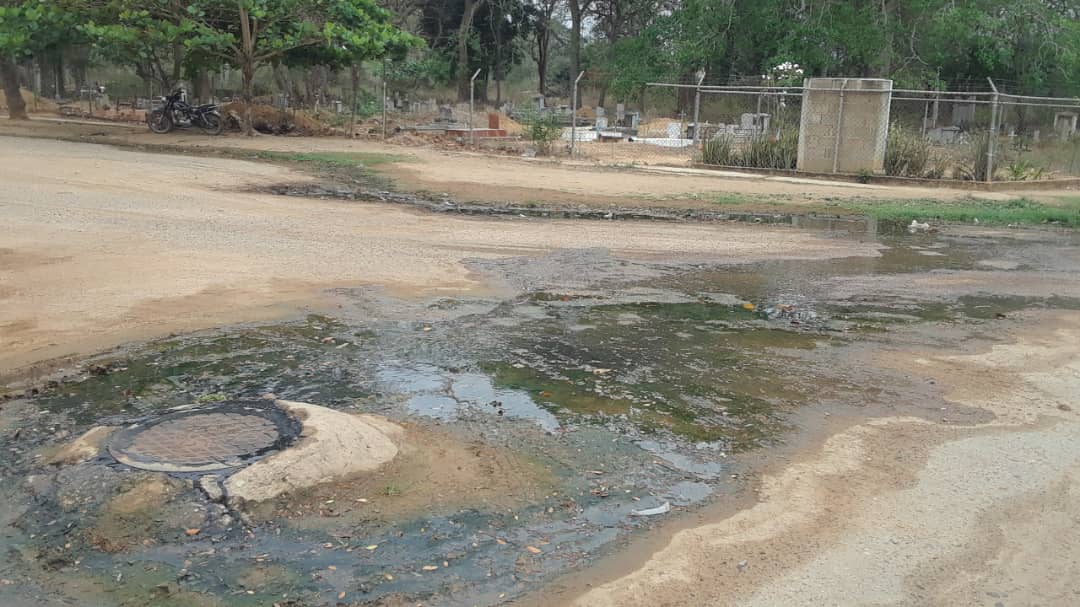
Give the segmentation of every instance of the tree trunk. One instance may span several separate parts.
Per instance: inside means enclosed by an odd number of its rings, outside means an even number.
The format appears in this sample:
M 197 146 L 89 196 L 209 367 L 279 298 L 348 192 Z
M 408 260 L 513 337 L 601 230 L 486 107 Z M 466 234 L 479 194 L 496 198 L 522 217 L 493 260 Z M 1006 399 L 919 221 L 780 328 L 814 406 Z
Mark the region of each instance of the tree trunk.
M 351 67 L 351 82 L 352 88 L 351 103 L 350 136 L 355 136 L 355 122 L 357 107 L 357 99 L 360 76 L 360 70 L 358 65 L 354 64 Z
M 461 22 L 459 25 L 457 45 L 458 91 L 458 102 L 464 102 L 470 100 L 470 79 L 472 75 L 469 64 L 469 53 L 468 44 L 470 31 L 475 14 L 485 0 L 465 0 L 465 4 Z
M 546 80 L 550 39 L 550 33 L 549 24 L 545 23 L 536 34 L 537 53 L 535 58 L 537 63 L 538 83 L 538 91 L 540 95 L 546 95 Z
M 881 0 L 880 6 L 881 10 L 881 26 L 884 39 L 879 55 L 877 75 L 884 78 L 890 78 L 892 70 L 893 47 L 894 41 L 892 27 L 890 24 L 890 14 L 893 9 L 888 0 Z
M 571 71 L 570 76 L 571 82 L 576 79 L 581 70 L 581 40 L 583 19 L 590 0 L 568 0 L 568 4 L 571 14 L 571 37 L 570 41 L 571 51 Z
M 180 83 L 183 71 L 184 47 L 182 43 L 175 43 L 173 46 L 173 52 L 172 54 L 173 62 L 170 73 L 170 81 L 175 85 Z
M 0 59 L 0 78 L 6 98 L 8 107 L 9 118 L 13 120 L 24 120 L 28 119 L 24 100 L 22 96 L 19 84 L 18 71 L 15 61 L 11 57 L 3 56 Z
M 242 94 L 245 106 L 244 115 L 244 131 L 247 136 L 254 136 L 252 117 L 254 65 L 253 41 L 248 12 L 242 0 L 238 1 L 241 25 L 241 54 L 240 61 L 243 80 L 243 90 Z
M 64 73 L 64 63 L 62 51 L 57 50 L 54 64 L 56 88 L 56 96 L 59 100 L 67 97 Z
M 606 100 L 606 95 L 608 91 L 609 85 L 606 81 L 601 86 L 599 92 L 597 106 L 600 107 L 604 107 Z
M 205 68 L 198 68 L 192 79 L 193 91 L 193 95 L 197 101 L 195 103 L 209 103 L 211 95 L 211 91 L 209 73 Z

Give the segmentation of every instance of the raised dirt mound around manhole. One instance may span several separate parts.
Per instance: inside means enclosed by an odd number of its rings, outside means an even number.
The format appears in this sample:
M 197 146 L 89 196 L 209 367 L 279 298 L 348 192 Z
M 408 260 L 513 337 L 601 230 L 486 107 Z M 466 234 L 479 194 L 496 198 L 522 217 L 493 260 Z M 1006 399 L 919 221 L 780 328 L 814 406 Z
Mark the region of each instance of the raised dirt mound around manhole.
M 245 406 L 241 404 L 225 404 L 210 410 L 196 410 L 168 415 L 121 430 L 109 442 L 108 451 L 117 461 L 135 468 L 163 472 L 201 472 L 226 469 L 245 465 L 266 454 L 287 447 L 298 432 L 297 424 L 278 408 L 271 406 Z

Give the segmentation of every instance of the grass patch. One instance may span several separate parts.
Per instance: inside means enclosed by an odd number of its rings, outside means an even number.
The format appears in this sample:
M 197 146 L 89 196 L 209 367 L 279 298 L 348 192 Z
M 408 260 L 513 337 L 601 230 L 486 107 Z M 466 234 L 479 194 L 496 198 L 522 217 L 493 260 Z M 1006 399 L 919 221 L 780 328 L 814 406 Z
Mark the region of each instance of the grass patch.
M 908 200 L 841 202 L 837 205 L 844 210 L 855 212 L 879 219 L 904 221 L 913 220 L 925 221 L 931 219 L 948 222 L 970 223 L 977 219 L 980 223 L 993 224 L 1014 224 L 1037 225 L 1054 223 L 1071 227 L 1080 227 L 1080 198 L 1065 199 L 1060 205 L 1045 204 L 1025 198 L 1019 198 L 1006 201 L 997 201 L 970 199 L 952 202 L 921 199 Z
M 262 160 L 302 163 L 314 163 L 339 167 L 371 167 L 405 161 L 411 157 L 399 155 L 378 153 L 354 152 L 288 152 L 266 151 L 252 151 L 244 150 L 239 155 L 256 158 Z

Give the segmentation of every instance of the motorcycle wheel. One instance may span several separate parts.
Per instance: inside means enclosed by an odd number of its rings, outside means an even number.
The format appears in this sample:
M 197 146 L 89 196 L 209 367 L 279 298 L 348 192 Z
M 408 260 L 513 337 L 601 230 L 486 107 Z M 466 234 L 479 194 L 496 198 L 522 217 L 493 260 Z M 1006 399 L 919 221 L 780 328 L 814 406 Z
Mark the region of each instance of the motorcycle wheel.
M 157 134 L 163 134 L 168 133 L 175 127 L 171 118 L 164 110 L 158 109 L 152 111 L 148 116 L 147 120 L 150 130 Z
M 208 112 L 201 117 L 203 130 L 210 135 L 219 135 L 223 132 L 224 126 L 221 116 L 216 112 Z

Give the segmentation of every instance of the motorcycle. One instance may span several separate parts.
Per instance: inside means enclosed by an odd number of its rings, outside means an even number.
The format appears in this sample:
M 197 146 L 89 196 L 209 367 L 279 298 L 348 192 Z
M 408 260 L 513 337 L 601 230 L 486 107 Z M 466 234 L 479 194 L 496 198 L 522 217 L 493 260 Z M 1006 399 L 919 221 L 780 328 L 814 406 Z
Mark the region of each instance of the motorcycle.
M 171 95 L 161 98 L 162 106 L 154 109 L 147 115 L 148 124 L 151 131 L 158 134 L 165 134 L 176 128 L 198 127 L 204 130 L 207 134 L 214 135 L 222 134 L 224 127 L 224 122 L 215 104 L 208 104 L 193 106 L 183 100 L 183 90 L 178 90 Z

